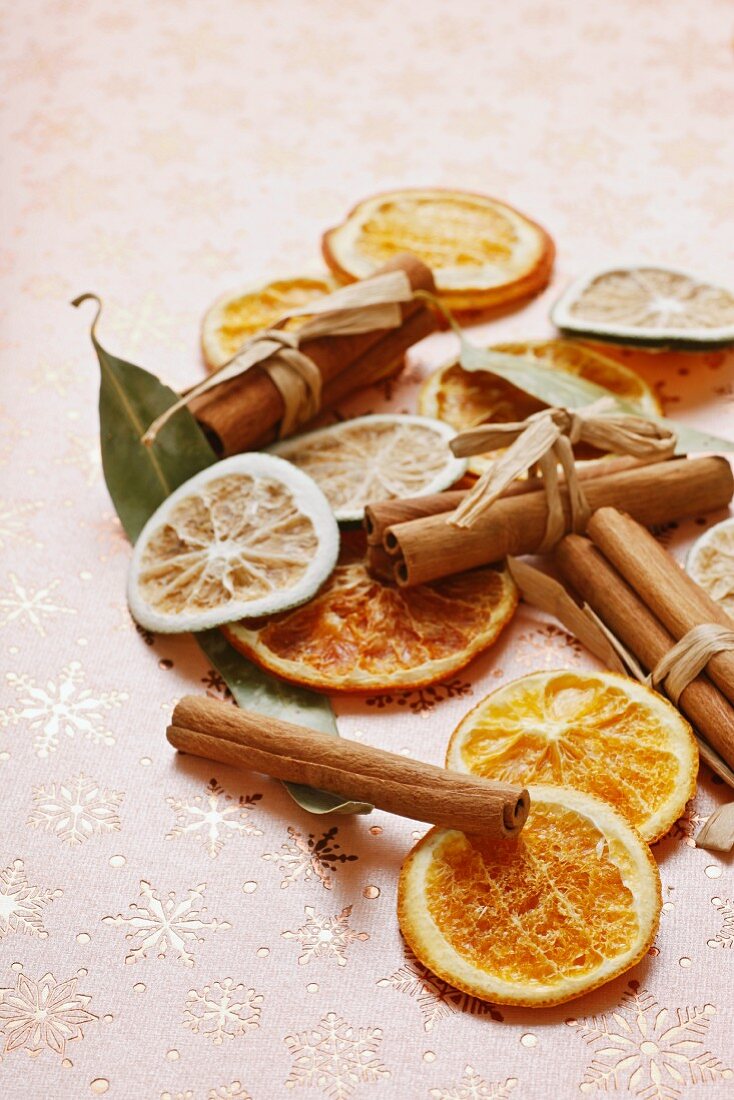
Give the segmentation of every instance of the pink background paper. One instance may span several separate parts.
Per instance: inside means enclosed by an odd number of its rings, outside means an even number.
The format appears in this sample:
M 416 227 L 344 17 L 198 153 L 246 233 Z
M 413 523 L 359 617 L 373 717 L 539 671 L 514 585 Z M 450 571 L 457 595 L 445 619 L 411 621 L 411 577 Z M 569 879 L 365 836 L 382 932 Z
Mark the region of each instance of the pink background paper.
M 6 196 L 0 263 L 3 291 L 0 544 L 0 646 L 4 692 L 0 708 L 0 1031 L 3 1042 L 0 1095 L 19 1099 L 89 1097 L 204 1100 L 283 1097 L 562 1100 L 607 1089 L 638 1098 L 729 1097 L 734 1091 L 734 1040 L 732 860 L 692 848 L 699 820 L 730 794 L 704 770 L 698 797 L 668 838 L 657 846 L 666 905 L 652 955 L 625 977 L 571 1005 L 544 1012 L 488 1008 L 452 992 L 405 956 L 394 917 L 399 862 L 421 829 L 377 812 L 367 819 L 312 820 L 269 780 L 175 757 L 162 736 L 172 704 L 185 691 L 223 692 L 192 641 L 148 637 L 133 626 L 123 603 L 128 551 L 100 476 L 95 405 L 98 377 L 87 333 L 91 309 L 73 312 L 69 298 L 92 289 L 107 302 L 100 334 L 111 348 L 181 386 L 199 377 L 198 322 L 209 301 L 229 286 L 319 265 L 318 234 L 371 191 L 409 183 L 467 187 L 506 198 L 548 227 L 560 246 L 553 286 L 533 304 L 482 331 L 491 340 L 548 335 L 548 306 L 572 276 L 622 254 L 690 265 L 732 280 L 732 9 L 724 0 L 615 3 L 332 2 L 38 0 L 6 8 L 1 72 Z M 465 710 L 499 682 L 537 668 L 590 664 L 571 637 L 523 609 L 497 647 L 464 672 L 432 690 L 337 703 L 344 734 L 437 762 Z M 734 362 L 713 355 L 633 357 L 673 415 L 731 435 Z M 390 407 L 413 410 L 416 383 L 453 345 L 442 335 L 416 350 Z M 665 531 L 663 538 L 679 557 L 704 520 Z M 383 407 L 385 394 L 370 392 L 341 411 Z M 151 922 L 152 944 L 142 956 L 138 918 Z M 169 912 L 174 933 L 158 935 Z

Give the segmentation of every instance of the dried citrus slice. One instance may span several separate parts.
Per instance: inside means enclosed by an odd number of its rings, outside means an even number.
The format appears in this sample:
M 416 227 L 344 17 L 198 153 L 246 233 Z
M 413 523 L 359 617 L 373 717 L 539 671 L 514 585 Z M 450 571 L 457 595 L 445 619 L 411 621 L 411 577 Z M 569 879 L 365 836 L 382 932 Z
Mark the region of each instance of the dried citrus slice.
M 248 452 L 216 463 L 180 486 L 155 512 L 142 530 L 133 552 L 128 581 L 128 598 L 132 614 L 141 625 L 153 631 L 168 632 L 198 631 L 252 614 L 269 614 L 308 601 L 332 571 L 338 555 L 338 529 L 329 504 L 310 477 L 278 457 Z
M 429 685 L 462 667 L 494 641 L 513 614 L 518 600 L 515 586 L 507 572 L 486 567 L 456 575 L 434 583 L 405 590 L 370 577 L 364 560 L 365 542 L 361 531 L 343 533 L 339 564 L 323 589 L 305 606 L 263 622 L 230 623 L 223 631 L 232 644 L 256 663 L 287 680 L 327 692 L 383 691 Z
M 692 273 L 663 266 L 644 264 L 602 269 L 578 280 L 569 287 L 552 309 L 551 318 L 562 332 L 604 341 L 661 347 L 694 348 L 724 346 L 734 343 L 734 293 L 722 286 L 713 284 Z
M 289 439 L 272 447 L 270 451 L 290 461 L 310 475 L 322 489 L 340 522 L 362 520 L 366 504 L 390 499 L 427 494 L 443 490 L 463 476 L 467 463 L 453 455 L 448 445 L 455 433 L 449 425 L 433 418 L 391 414 L 380 414 L 357 418 Z
M 207 369 L 214 370 L 232 358 L 248 338 L 258 331 L 272 324 L 286 311 L 305 305 L 309 302 L 332 292 L 337 284 L 331 276 L 326 274 L 297 275 L 255 284 L 223 294 L 214 302 L 205 315 L 202 324 L 202 349 Z
M 371 276 L 379 266 L 397 254 L 411 252 L 432 268 L 439 294 L 451 308 L 468 311 L 489 309 L 538 292 L 549 280 L 554 258 L 554 245 L 546 231 L 512 207 L 487 196 L 460 191 L 416 188 L 378 194 L 356 205 L 341 224 L 325 233 L 322 244 L 324 256 L 331 269 L 345 281 Z
M 689 553 L 686 562 L 686 571 L 700 586 L 734 618 L 734 517 L 730 517 L 706 531 L 696 542 Z
M 485 371 L 466 371 L 454 360 L 439 368 L 426 378 L 419 395 L 418 408 L 423 415 L 441 418 L 458 431 L 488 421 L 507 422 L 523 420 L 544 407 L 543 403 L 497 376 Z M 660 415 L 661 408 L 653 391 L 637 373 L 608 357 L 569 340 L 548 340 L 507 343 L 492 346 L 491 350 L 532 359 L 543 366 L 575 375 L 605 388 L 614 394 L 636 405 L 643 414 Z M 480 475 L 492 460 L 483 455 L 470 459 L 469 470 Z
M 575 790 L 541 785 L 530 787 L 531 809 L 522 833 L 516 839 L 486 840 L 453 830 L 433 829 L 412 849 L 401 870 L 398 895 L 398 917 L 403 936 L 420 961 L 441 978 L 468 994 L 498 1003 L 547 1007 L 575 998 L 627 971 L 646 954 L 655 935 L 661 907 L 661 890 L 658 869 L 646 844 L 617 811 L 601 800 Z
M 671 703 L 647 687 L 621 675 L 608 672 L 560 671 L 534 673 L 505 684 L 490 694 L 468 713 L 452 735 L 447 754 L 447 767 L 509 782 L 565 784 L 612 802 L 648 842 L 660 838 L 680 816 L 695 790 L 699 754 L 690 726 Z

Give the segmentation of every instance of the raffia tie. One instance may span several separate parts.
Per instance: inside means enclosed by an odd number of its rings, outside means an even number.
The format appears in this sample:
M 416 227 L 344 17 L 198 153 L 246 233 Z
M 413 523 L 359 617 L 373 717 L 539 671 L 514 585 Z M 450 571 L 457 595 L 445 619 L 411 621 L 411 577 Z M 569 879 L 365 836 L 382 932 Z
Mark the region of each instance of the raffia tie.
M 202 382 L 190 390 L 153 422 L 142 437 L 144 443 L 152 444 L 160 430 L 178 410 L 188 405 L 193 399 L 257 366 L 266 371 L 283 399 L 284 411 L 278 434 L 284 436 L 315 416 L 320 407 L 322 378 L 317 364 L 299 348 L 305 341 L 328 336 L 343 336 L 399 327 L 402 322 L 400 304 L 411 300 L 415 294 L 405 271 L 394 271 L 357 282 L 304 306 L 285 312 L 274 325 L 250 338 L 235 356 Z M 288 320 L 298 317 L 309 318 L 295 331 L 285 331 L 283 327 Z
M 584 530 L 590 515 L 590 508 L 576 473 L 573 445 L 582 441 L 601 451 L 634 456 L 649 461 L 657 461 L 673 456 L 677 437 L 669 428 L 640 416 L 612 412 L 617 406 L 612 398 L 603 398 L 588 406 L 575 410 L 559 407 L 544 409 L 521 422 L 482 425 L 462 432 L 450 443 L 454 454 L 462 457 L 506 449 L 480 478 L 447 522 L 459 527 L 470 527 L 488 510 L 510 484 L 536 466 L 541 474 L 548 507 L 548 517 L 541 552 L 549 550 L 567 531 L 563 500 L 559 486 L 558 465 L 563 468 L 569 505 L 572 531 Z
M 734 630 L 719 624 L 705 623 L 691 629 L 661 658 L 647 679 L 653 688 L 664 683 L 664 691 L 675 705 L 681 694 L 706 666 L 710 658 L 721 652 L 734 650 Z

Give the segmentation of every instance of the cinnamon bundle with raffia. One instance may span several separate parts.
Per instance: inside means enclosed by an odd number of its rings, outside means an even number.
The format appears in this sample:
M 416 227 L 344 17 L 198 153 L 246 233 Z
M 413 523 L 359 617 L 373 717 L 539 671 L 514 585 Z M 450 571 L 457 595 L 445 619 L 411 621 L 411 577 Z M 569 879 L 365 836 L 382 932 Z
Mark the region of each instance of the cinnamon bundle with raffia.
M 298 349 L 316 366 L 320 377 L 320 411 L 328 410 L 353 391 L 394 376 L 403 368 L 405 352 L 413 345 L 436 330 L 438 323 L 433 310 L 423 299 L 414 298 L 399 303 L 401 322 L 399 326 L 305 339 Z M 212 388 L 191 400 L 190 407 L 218 454 L 222 457 L 268 445 L 278 437 L 280 425 L 286 411 L 283 395 L 267 371 L 257 364 L 238 376 Z M 376 274 L 400 271 L 405 272 L 413 291 L 436 292 L 431 270 L 417 258 L 408 254 L 397 257 L 383 266 Z

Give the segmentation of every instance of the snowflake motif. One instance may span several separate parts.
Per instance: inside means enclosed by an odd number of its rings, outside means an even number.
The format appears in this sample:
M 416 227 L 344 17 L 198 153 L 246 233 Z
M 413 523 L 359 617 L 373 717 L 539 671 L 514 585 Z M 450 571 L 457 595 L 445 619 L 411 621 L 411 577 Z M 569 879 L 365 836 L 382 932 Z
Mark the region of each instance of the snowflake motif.
M 200 1034 L 211 1040 L 213 1044 L 220 1045 L 227 1039 L 231 1040 L 259 1027 L 263 997 L 253 989 L 247 989 L 243 983 L 236 984 L 232 978 L 207 984 L 201 991 L 189 990 L 184 1009 L 184 1025 L 195 1033 Z
M 60 397 L 66 397 L 69 392 L 80 380 L 81 374 L 77 363 L 72 360 L 67 360 L 54 364 L 43 358 L 30 374 L 30 383 L 29 392 L 33 393 L 54 391 Z
M 452 680 L 439 682 L 427 688 L 408 690 L 393 694 L 389 692 L 366 698 L 367 705 L 382 709 L 391 704 L 400 707 L 408 707 L 413 713 L 425 713 L 431 710 L 438 704 L 449 699 L 465 697 L 471 695 L 473 691 L 471 684 L 456 678 Z
M 729 899 L 725 900 L 715 896 L 711 902 L 719 914 L 722 923 L 719 931 L 714 938 L 707 940 L 707 946 L 714 948 L 727 948 L 731 949 L 734 945 L 734 904 Z
M 712 1004 L 677 1009 L 674 1017 L 668 1009 L 661 1007 L 649 991 L 639 988 L 639 982 L 631 981 L 618 1009 L 610 1014 L 566 1021 L 593 1050 L 594 1056 L 579 1087 L 582 1093 L 603 1092 L 623 1088 L 643 1100 L 679 1100 L 686 1085 L 704 1084 L 734 1077 L 734 1070 L 726 1068 L 718 1058 L 704 1048 L 703 1038 L 716 1011 Z
M 120 832 L 120 820 L 117 812 L 124 798 L 124 792 L 103 788 L 94 779 L 80 773 L 65 782 L 59 781 L 34 787 L 32 798 L 34 805 L 27 820 L 27 825 L 52 832 L 64 843 L 74 846 L 82 843 L 96 833 Z
M 377 1081 L 390 1076 L 390 1072 L 375 1056 L 382 1039 L 382 1030 L 378 1028 L 355 1028 L 334 1012 L 328 1012 L 313 1029 L 293 1035 L 286 1036 L 284 1040 L 293 1059 L 293 1067 L 286 1083 L 287 1088 L 304 1085 L 316 1085 L 330 1100 L 346 1100 L 359 1084 Z
M 34 627 L 40 636 L 45 636 L 46 632 L 43 622 L 43 618 L 51 618 L 58 614 L 76 614 L 75 610 L 59 603 L 55 603 L 51 594 L 62 582 L 58 579 L 51 582 L 46 586 L 38 589 L 21 585 L 16 573 L 8 573 L 10 589 L 0 593 L 0 628 L 13 624 L 17 625 L 26 624 Z
M 348 920 L 352 912 L 352 905 L 347 905 L 336 915 L 325 917 L 317 916 L 312 906 L 304 906 L 306 918 L 304 925 L 295 931 L 285 931 L 281 934 L 283 938 L 300 941 L 302 953 L 298 958 L 298 964 L 305 965 L 317 958 L 330 957 L 336 959 L 338 966 L 347 965 L 347 951 L 353 942 L 369 940 L 369 934 L 365 932 L 357 932 L 350 927 Z
M 4 1053 L 23 1048 L 33 1057 L 38 1055 L 47 1048 L 64 1058 L 67 1042 L 83 1038 L 83 1026 L 99 1018 L 86 1009 L 92 997 L 76 992 L 77 976 L 59 983 L 50 972 L 35 981 L 21 972 L 16 978 L 16 986 L 0 989 L 0 1031 L 5 1037 Z
M 76 468 L 82 475 L 87 485 L 92 486 L 98 481 L 101 471 L 101 459 L 98 440 L 96 436 L 88 436 L 70 435 L 69 440 L 69 445 L 64 456 L 56 460 L 60 464 Z
M 693 801 L 687 803 L 684 812 L 671 827 L 667 835 L 669 839 L 677 839 L 689 847 L 696 848 L 695 837 L 699 829 L 708 818 L 700 815 L 694 808 Z
M 218 699 L 227 702 L 234 702 L 234 698 L 232 693 L 218 670 L 211 668 L 210 667 L 200 681 L 206 688 L 206 693 L 209 697 Z
M 164 302 L 155 292 L 151 291 L 144 296 L 135 307 L 128 309 L 117 306 L 112 313 L 111 328 L 119 336 L 124 339 L 127 347 L 133 352 L 151 341 L 172 347 L 181 347 L 181 341 L 178 335 L 181 329 L 180 318 L 170 313 L 167 309 Z
M 227 1085 L 223 1085 L 218 1088 L 212 1088 L 207 1095 L 207 1100 L 252 1100 L 251 1096 L 238 1079 Z
M 118 618 L 118 623 L 113 629 L 118 632 L 123 631 L 135 631 L 147 646 L 153 646 L 155 642 L 155 636 L 152 632 L 135 621 L 130 612 L 129 607 L 126 601 L 111 601 L 110 606 L 117 612 Z
M 192 835 L 196 841 L 202 844 L 211 858 L 216 858 L 229 838 L 235 834 L 261 836 L 263 832 L 250 819 L 250 808 L 262 798 L 262 794 L 232 796 L 212 778 L 204 793 L 187 798 L 166 797 L 166 803 L 175 813 L 176 821 L 171 831 L 167 833 L 165 839 L 172 840 L 185 835 Z
M 438 1022 L 456 1012 L 464 1012 L 474 1015 L 488 1015 L 499 1022 L 504 1019 L 499 1011 L 488 1004 L 458 990 L 432 973 L 418 961 L 414 954 L 406 946 L 405 953 L 405 963 L 388 977 L 378 980 L 377 985 L 381 987 L 392 987 L 398 992 L 416 999 L 423 1019 L 423 1028 L 426 1033 L 431 1033 Z
M 91 263 L 95 263 L 102 267 L 114 267 L 119 270 L 123 270 L 140 254 L 140 246 L 134 234 L 116 234 L 98 229 L 88 243 L 85 249 L 86 254 Z
M 186 898 L 177 901 L 175 891 L 170 891 L 165 899 L 161 898 L 148 881 L 140 880 L 140 895 L 144 900 L 143 904 L 129 903 L 132 915 L 105 916 L 102 923 L 119 927 L 130 926 L 125 938 L 133 946 L 124 961 L 129 964 L 148 957 L 149 952 L 155 949 L 157 959 L 165 958 L 171 948 L 177 952 L 176 960 L 191 968 L 194 964 L 193 952 L 188 947 L 204 941 L 199 934 L 202 930 L 221 931 L 231 929 L 230 923 L 215 918 L 207 919 L 207 908 L 199 903 L 203 901 L 206 884 L 200 884 L 189 890 Z
M 8 673 L 6 679 L 18 696 L 19 705 L 0 712 L 0 728 L 25 721 L 35 734 L 34 745 L 37 755 L 42 758 L 57 750 L 61 735 L 72 738 L 77 734 L 95 743 L 114 744 L 114 736 L 105 726 L 104 712 L 120 706 L 128 698 L 126 693 L 115 691 L 97 693 L 83 686 L 86 677 L 79 661 L 73 661 L 62 669 L 56 680 L 50 680 L 41 688 L 31 676 Z
M 458 1084 L 449 1087 L 429 1089 L 430 1100 L 507 1100 L 518 1083 L 516 1078 L 508 1078 L 503 1082 L 487 1082 L 475 1071 L 471 1065 L 467 1065 L 461 1079 Z
M 3 498 L 0 502 L 0 550 L 5 549 L 12 540 L 23 543 L 28 544 L 41 549 L 42 543 L 38 541 L 27 531 L 26 518 L 35 514 L 43 507 L 43 502 L 35 501 L 12 502 Z
M 44 939 L 49 936 L 43 922 L 43 907 L 62 896 L 63 891 L 59 888 L 53 889 L 29 885 L 22 859 L 15 859 L 10 866 L 0 871 L 0 940 L 10 933 L 21 932 Z
M 543 624 L 522 634 L 518 638 L 518 642 L 525 645 L 531 652 L 521 658 L 521 664 L 530 665 L 535 669 L 538 663 L 538 652 L 542 653 L 547 667 L 559 667 L 559 650 L 562 655 L 564 661 L 573 665 L 579 664 L 584 651 L 581 643 L 569 632 L 553 624 Z
M 340 845 L 332 842 L 338 831 L 338 827 L 332 827 L 317 841 L 314 833 L 305 836 L 292 826 L 287 829 L 290 842 L 284 842 L 278 852 L 262 854 L 264 860 L 277 863 L 284 876 L 280 888 L 287 888 L 300 877 L 306 880 L 317 879 L 325 889 L 332 889 L 332 875 L 338 869 L 338 865 L 357 860 L 358 855 L 348 855 L 340 851 Z

